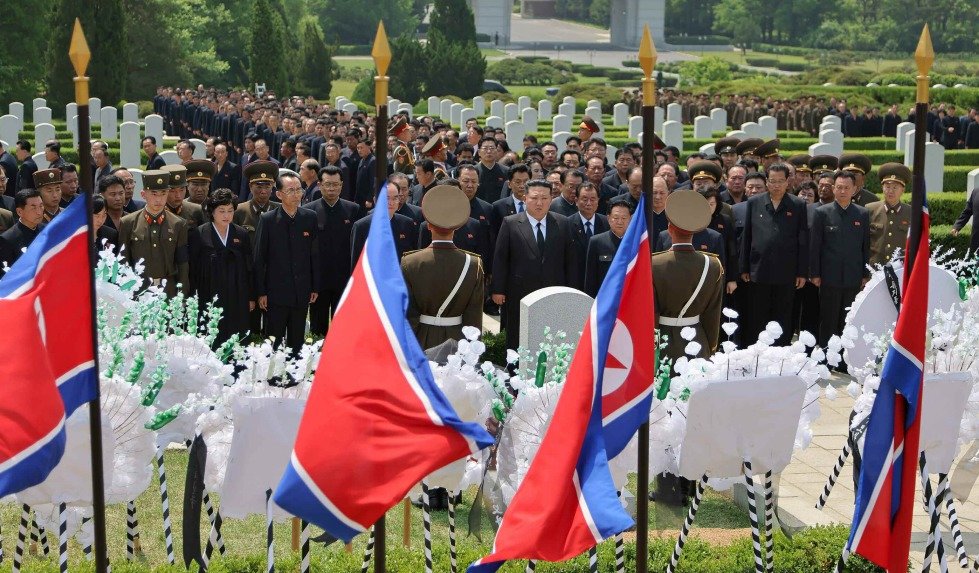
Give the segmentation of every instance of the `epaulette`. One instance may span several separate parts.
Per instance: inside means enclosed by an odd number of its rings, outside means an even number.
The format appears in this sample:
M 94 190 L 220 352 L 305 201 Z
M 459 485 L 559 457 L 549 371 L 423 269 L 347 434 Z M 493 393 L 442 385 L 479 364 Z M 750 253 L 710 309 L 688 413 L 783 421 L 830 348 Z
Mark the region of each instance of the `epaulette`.
M 481 260 L 481 255 L 477 253 L 469 251 L 462 249 L 457 249 L 460 251 L 467 254 L 478 258 Z
M 417 253 L 422 251 L 424 249 L 417 249 L 413 250 L 406 251 L 402 254 L 402 258 L 403 258 L 411 254 Z

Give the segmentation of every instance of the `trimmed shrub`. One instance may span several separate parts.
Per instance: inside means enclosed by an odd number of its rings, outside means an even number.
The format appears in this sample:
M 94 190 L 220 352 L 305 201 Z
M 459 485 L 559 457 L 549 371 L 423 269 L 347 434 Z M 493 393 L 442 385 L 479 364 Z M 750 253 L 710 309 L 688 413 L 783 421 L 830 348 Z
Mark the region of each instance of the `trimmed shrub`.
M 760 57 L 747 57 L 745 59 L 748 65 L 756 67 L 776 67 L 779 62 L 776 58 Z
M 631 68 L 640 68 L 640 64 L 638 60 L 626 60 L 621 62 L 621 63 L 624 67 Z
M 642 79 L 643 75 L 642 71 L 624 70 L 610 70 L 607 77 L 611 80 L 630 80 L 637 81 Z
M 957 258 L 963 258 L 968 257 L 971 238 L 971 225 L 968 225 L 956 236 L 951 235 L 951 225 L 936 225 L 931 227 L 930 234 L 932 249 L 939 248 L 952 251 Z
M 335 56 L 369 56 L 373 46 L 368 45 L 343 45 L 336 48 Z
M 810 65 L 806 63 L 802 62 L 779 62 L 776 66 L 777 70 L 796 72 L 802 72 L 810 69 Z
M 683 45 L 726 45 L 732 43 L 732 39 L 728 36 L 716 35 L 690 36 L 686 35 L 678 35 L 674 36 L 666 36 L 665 39 L 668 44 Z

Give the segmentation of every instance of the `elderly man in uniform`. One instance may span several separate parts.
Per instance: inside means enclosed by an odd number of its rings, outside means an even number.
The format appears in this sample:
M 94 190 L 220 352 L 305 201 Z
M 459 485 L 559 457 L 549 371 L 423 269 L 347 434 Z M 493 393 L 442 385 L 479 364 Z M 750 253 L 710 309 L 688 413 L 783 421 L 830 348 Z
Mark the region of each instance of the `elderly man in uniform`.
M 593 135 L 600 132 L 600 127 L 594 119 L 587 115 L 585 115 L 582 120 L 579 126 L 578 135 L 582 142 L 589 140 Z
M 183 164 L 187 170 L 186 181 L 187 179 L 188 199 L 191 203 L 198 205 L 202 205 L 209 195 L 211 183 L 213 177 L 216 171 L 216 167 L 213 162 L 206 160 L 190 160 Z M 205 221 L 208 219 L 207 214 L 205 213 Z
M 163 284 L 167 296 L 172 297 L 176 295 L 178 288 L 186 295 L 189 291 L 188 238 L 188 223 L 182 218 L 166 210 L 167 197 L 170 187 L 168 173 L 160 170 L 148 170 L 143 172 L 143 189 L 141 193 L 146 203 L 145 207 L 122 218 L 118 232 L 118 241 L 124 255 L 130 264 L 135 266 L 138 261 L 143 261 L 143 278 L 154 285 Z
M 886 163 L 879 168 L 878 172 L 885 197 L 883 201 L 875 201 L 867 205 L 870 221 L 870 262 L 875 265 L 889 262 L 897 248 L 904 249 L 910 225 L 910 205 L 900 201 L 907 186 L 911 184 L 912 171 L 901 163 Z
M 399 114 L 393 122 L 391 126 L 388 130 L 388 134 L 397 138 L 398 142 L 391 151 L 393 159 L 389 166 L 389 171 L 412 175 L 414 172 L 414 154 L 409 144 L 414 138 L 414 129 L 408 121 L 407 116 Z
M 460 188 L 450 185 L 440 185 L 428 192 L 422 202 L 423 212 L 432 236 L 432 243 L 423 249 L 406 253 L 400 263 L 408 290 L 409 298 L 407 316 L 422 348 L 432 348 L 450 339 L 463 340 L 462 329 L 465 325 L 482 330 L 483 285 L 484 279 L 480 255 L 457 248 L 453 241 L 454 232 L 470 221 L 470 202 Z
M 870 158 L 865 155 L 857 153 L 843 153 L 839 159 L 839 168 L 854 174 L 857 187 L 857 191 L 852 200 L 855 204 L 864 207 L 870 203 L 878 201 L 877 196 L 865 188 L 865 177 L 871 171 L 873 166 Z
M 808 154 L 794 154 L 785 161 L 794 167 L 795 171 L 794 177 L 789 184 L 790 192 L 793 192 L 798 186 L 807 181 L 812 181 L 813 177 L 812 170 L 809 165 L 811 158 Z
M 248 231 L 253 247 L 255 243 L 255 234 L 260 215 L 278 206 L 271 199 L 279 169 L 273 162 L 256 160 L 248 164 L 244 170 L 244 175 L 248 181 L 251 198 L 239 204 L 234 214 L 233 223 L 243 227 Z
M 168 192 L 166 207 L 168 211 L 185 219 L 193 230 L 205 223 L 204 211 L 200 206 L 187 200 L 187 169 L 185 165 L 175 165 L 162 166 L 161 170 L 169 174 L 170 188 Z
M 764 143 L 764 140 L 757 138 L 747 138 L 738 143 L 735 150 L 739 157 L 743 159 L 752 159 L 756 161 L 758 160 L 758 156 L 756 154 L 756 149 Z

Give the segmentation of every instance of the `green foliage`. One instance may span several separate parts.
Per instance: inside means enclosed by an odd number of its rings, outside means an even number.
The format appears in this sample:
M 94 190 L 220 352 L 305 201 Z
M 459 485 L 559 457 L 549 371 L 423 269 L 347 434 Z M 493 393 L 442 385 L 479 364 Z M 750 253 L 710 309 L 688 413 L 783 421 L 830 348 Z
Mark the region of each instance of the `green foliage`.
M 779 62 L 776 58 L 760 57 L 748 57 L 744 59 L 748 65 L 758 67 L 775 67 Z
M 437 34 L 456 43 L 476 43 L 476 33 L 473 13 L 465 0 L 434 0 L 430 18 L 429 35 Z
M 704 46 L 717 45 L 727 45 L 732 43 L 732 37 L 720 35 L 704 34 L 706 35 L 676 35 L 666 36 L 667 43 L 678 45 L 700 45 Z
M 589 9 L 589 19 L 592 23 L 604 26 L 609 24 L 611 7 L 610 4 L 610 0 L 592 0 Z
M 680 67 L 681 76 L 685 81 L 689 80 L 698 85 L 722 81 L 726 81 L 731 79 L 731 66 L 726 62 L 714 56 L 709 56 L 696 61 L 684 62 Z
M 506 366 L 506 334 L 504 330 L 496 334 L 488 331 L 484 331 L 479 339 L 485 344 L 486 348 L 484 353 L 481 357 L 482 360 L 487 360 L 496 365 L 502 368 Z
M 481 93 L 486 76 L 487 62 L 475 42 L 460 43 L 454 42 L 437 34 L 430 34 L 428 44 L 425 48 L 425 58 L 428 63 L 428 72 L 425 84 L 427 93 L 443 95 L 456 95 L 463 98 L 470 98 Z
M 488 65 L 486 72 L 486 76 L 507 85 L 549 85 L 565 83 L 574 79 L 573 73 L 562 71 L 553 65 L 544 61 L 527 62 L 521 59 L 503 59 Z
M 391 43 L 392 59 L 388 72 L 389 80 L 389 94 L 403 101 L 414 103 L 419 101 L 422 96 L 422 78 L 418 71 L 418 64 L 425 61 L 425 50 L 418 41 L 408 34 L 394 39 Z M 374 78 L 377 70 L 371 70 L 358 81 L 352 96 L 353 101 L 373 105 L 375 89 Z
M 747 49 L 753 41 L 757 40 L 761 33 L 761 28 L 758 21 L 744 0 L 721 0 L 713 9 L 715 29 L 730 36 L 735 46 L 739 47 L 743 50 Z
M 809 64 L 802 62 L 778 62 L 775 67 L 779 70 L 786 71 L 797 72 L 801 72 L 810 69 Z
M 289 89 L 287 70 L 282 64 L 286 61 L 284 24 L 281 15 L 272 8 L 272 3 L 268 0 L 254 0 L 251 25 L 248 41 L 249 79 L 250 83 L 265 84 L 266 89 L 273 91 L 280 95 L 288 95 Z
M 324 99 L 328 98 L 332 89 L 332 81 L 337 72 L 329 49 L 324 42 L 321 29 L 315 18 L 307 17 L 300 23 L 302 43 L 301 53 L 300 80 L 305 91 L 318 99 Z
M 38 0 L 32 3 L 22 2 L 5 2 L 2 27 L 5 50 L 4 57 L 0 58 L 0 102 L 18 101 L 28 103 L 43 90 L 45 70 L 34 58 L 17 56 L 31 54 L 43 54 L 47 49 L 51 30 L 50 26 L 38 25 L 36 20 L 38 13 L 46 21 L 54 3 L 52 0 Z
M 420 22 L 419 9 L 414 0 L 372 0 L 366 4 L 361 0 L 309 0 L 310 10 L 319 18 L 327 43 L 348 44 L 367 46 L 372 45 L 379 21 L 383 20 L 388 38 L 397 37 L 406 33 L 413 33 Z

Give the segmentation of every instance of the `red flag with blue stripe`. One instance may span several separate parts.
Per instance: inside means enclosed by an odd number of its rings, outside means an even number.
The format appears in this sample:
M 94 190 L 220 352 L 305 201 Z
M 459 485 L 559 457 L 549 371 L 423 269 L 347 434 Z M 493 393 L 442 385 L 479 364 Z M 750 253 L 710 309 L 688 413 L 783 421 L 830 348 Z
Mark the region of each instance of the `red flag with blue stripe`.
M 495 572 L 509 559 L 562 561 L 575 557 L 609 537 L 632 527 L 633 521 L 621 506 L 608 466 L 608 459 L 623 449 L 642 422 L 648 420 L 653 387 L 654 347 L 654 317 L 650 251 L 641 201 L 596 298 L 578 344 L 549 427 L 525 477 L 503 517 L 490 554 L 469 566 L 469 573 Z
M 345 541 L 366 530 L 407 494 L 423 477 L 444 466 L 493 444 L 493 438 L 478 424 L 462 422 L 434 380 L 429 364 L 406 319 L 407 290 L 398 261 L 386 205 L 387 186 L 379 194 L 366 244 L 330 327 L 289 463 L 273 497 L 276 504 Z
M 909 558 L 914 497 L 917 479 L 927 317 L 929 273 L 929 236 L 930 218 L 925 201 L 921 224 L 921 231 L 916 260 L 910 273 L 906 264 L 901 309 L 882 369 L 881 380 L 869 418 L 862 454 L 863 458 L 858 484 L 855 512 L 845 552 L 858 554 L 891 572 L 906 571 Z
M 36 295 L 46 345 L 49 351 L 34 358 L 44 357 L 54 375 L 64 403 L 64 411 L 68 417 L 80 406 L 98 397 L 98 376 L 95 366 L 94 354 L 95 344 L 92 338 L 92 312 L 88 226 L 88 215 L 85 201 L 80 196 L 43 228 L 25 252 L 0 280 L 0 299 L 11 299 L 30 294 Z

